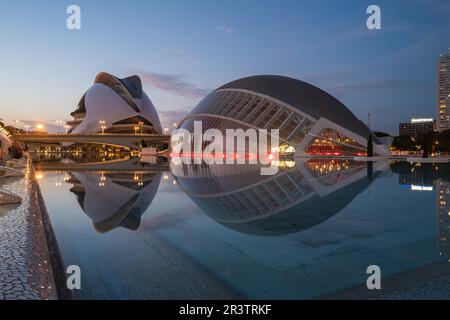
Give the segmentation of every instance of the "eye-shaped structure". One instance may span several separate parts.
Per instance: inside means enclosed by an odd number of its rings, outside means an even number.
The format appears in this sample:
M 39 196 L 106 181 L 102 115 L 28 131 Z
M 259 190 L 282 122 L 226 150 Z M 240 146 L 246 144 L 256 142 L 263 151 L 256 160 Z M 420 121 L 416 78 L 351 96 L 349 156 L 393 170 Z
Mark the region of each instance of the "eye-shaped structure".
M 261 176 L 259 165 L 221 165 L 217 164 L 209 165 L 188 165 L 173 161 L 170 167 L 172 175 L 177 179 L 178 185 L 204 213 L 217 222 L 229 228 L 243 233 L 262 236 L 279 236 L 304 231 L 319 225 L 338 213 L 350 203 L 359 194 L 369 186 L 383 168 L 385 162 L 375 163 L 370 171 L 367 163 L 346 159 L 316 159 L 296 158 L 295 165 L 288 160 L 284 167 L 280 162 L 280 170 L 278 174 L 273 176 Z
M 132 76 L 127 78 L 121 79 L 104 72 L 97 75 L 93 86 L 84 94 L 79 103 L 77 109 L 71 114 L 75 119 L 67 123 L 71 128 L 70 133 L 77 134 L 82 134 L 97 133 L 102 131 L 106 133 L 127 134 L 136 133 L 136 127 L 139 127 L 139 133 L 161 134 L 162 132 L 160 121 L 157 113 L 149 97 L 143 92 L 141 79 L 137 76 Z
M 203 121 L 203 128 L 213 128 L 222 130 L 235 128 L 274 129 L 279 129 L 280 140 L 284 149 L 295 150 L 296 156 L 365 156 L 367 152 L 369 136 L 373 142 L 373 153 L 380 156 L 389 154 L 387 148 L 372 134 L 371 130 L 352 113 L 346 106 L 326 92 L 312 85 L 302 81 L 286 77 L 270 75 L 254 76 L 237 80 L 220 87 L 205 97 L 178 126 L 191 131 L 195 120 Z

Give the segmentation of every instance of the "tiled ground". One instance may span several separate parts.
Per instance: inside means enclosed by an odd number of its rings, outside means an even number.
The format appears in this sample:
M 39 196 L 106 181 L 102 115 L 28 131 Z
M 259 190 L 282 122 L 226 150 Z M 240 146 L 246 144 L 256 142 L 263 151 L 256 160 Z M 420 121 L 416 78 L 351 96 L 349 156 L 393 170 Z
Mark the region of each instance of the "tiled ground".
M 0 299 L 56 299 L 57 297 L 44 228 L 38 202 L 37 186 L 32 179 L 28 164 L 25 178 L 12 178 L 0 179 L 0 187 L 13 192 L 22 198 L 22 203 L 17 206 L 0 206 Z

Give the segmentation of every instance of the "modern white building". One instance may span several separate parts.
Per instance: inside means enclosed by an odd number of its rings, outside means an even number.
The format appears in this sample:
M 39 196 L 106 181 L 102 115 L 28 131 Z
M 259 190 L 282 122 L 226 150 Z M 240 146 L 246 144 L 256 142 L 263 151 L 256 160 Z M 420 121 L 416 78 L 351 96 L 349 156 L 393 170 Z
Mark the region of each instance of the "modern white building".
M 441 55 L 438 65 L 438 70 L 437 72 L 438 76 L 437 99 L 438 97 L 437 106 L 437 131 L 441 132 L 450 129 L 450 54 L 446 55 Z
M 162 132 L 160 121 L 154 106 L 149 98 L 142 89 L 142 84 L 141 80 L 137 75 L 122 79 L 116 77 L 108 73 L 103 72 L 97 75 L 93 85 L 83 96 L 80 101 L 76 110 L 71 114 L 75 119 L 67 123 L 72 134 L 107 133 L 127 134 L 138 133 L 161 134 Z
M 248 77 L 227 84 L 214 91 L 207 96 L 195 107 L 191 113 L 180 122 L 178 127 L 192 131 L 194 121 L 202 121 L 203 130 L 211 128 L 222 130 L 235 128 L 274 129 L 279 129 L 281 147 L 295 149 L 296 156 L 367 156 L 368 138 L 372 137 L 374 155 L 388 155 L 387 149 L 363 122 L 356 118 L 354 114 L 339 101 L 324 91 L 312 85 L 299 80 L 280 76 L 266 75 Z
M 10 155 L 10 153 L 9 149 L 12 145 L 12 141 L 9 137 L 8 133 L 4 128 L 0 126 L 0 164 L 5 161 L 9 159 Z
M 161 179 L 161 173 L 121 172 L 114 172 L 107 174 L 98 174 L 82 172 L 73 172 L 67 182 L 73 184 L 73 186 L 70 191 L 76 195 L 79 204 L 84 212 L 91 220 L 96 231 L 100 233 L 106 233 L 116 228 L 121 227 L 132 230 L 137 230 L 140 225 L 141 217 L 146 211 L 151 204 L 159 187 Z

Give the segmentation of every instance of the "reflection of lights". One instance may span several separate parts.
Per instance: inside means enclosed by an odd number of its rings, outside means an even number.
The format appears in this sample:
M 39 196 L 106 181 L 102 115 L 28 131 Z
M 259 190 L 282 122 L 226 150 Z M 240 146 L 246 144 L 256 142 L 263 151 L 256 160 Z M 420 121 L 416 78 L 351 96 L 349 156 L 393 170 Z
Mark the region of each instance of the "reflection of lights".
M 102 173 L 99 180 L 99 187 L 104 187 L 105 185 L 106 178 L 103 173 Z
M 411 185 L 411 190 L 414 191 L 433 191 L 433 187 L 431 186 L 423 186 Z

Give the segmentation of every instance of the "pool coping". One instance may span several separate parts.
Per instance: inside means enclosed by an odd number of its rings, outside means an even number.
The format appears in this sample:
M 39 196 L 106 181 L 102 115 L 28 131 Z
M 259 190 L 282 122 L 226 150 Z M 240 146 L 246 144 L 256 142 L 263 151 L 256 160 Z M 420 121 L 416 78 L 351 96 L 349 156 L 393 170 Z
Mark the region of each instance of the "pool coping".
M 41 190 L 40 186 L 36 178 L 32 160 L 29 157 L 30 165 L 30 179 L 36 194 L 36 200 L 38 205 L 37 209 L 42 221 L 51 265 L 53 273 L 54 282 L 56 287 L 56 293 L 59 300 L 74 300 L 73 293 L 67 288 L 65 266 L 57 241 L 50 219 Z

